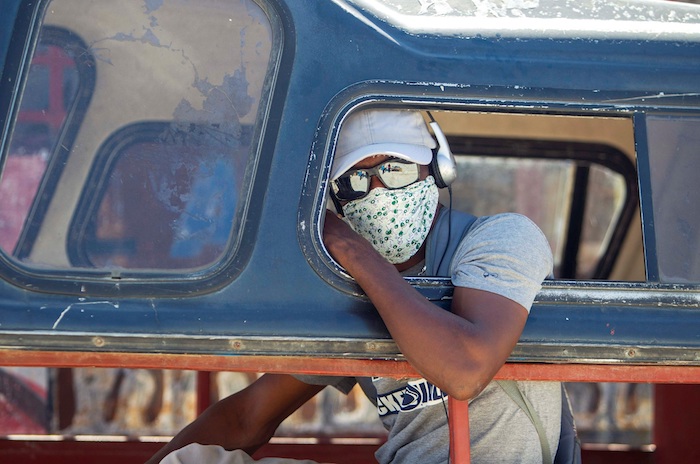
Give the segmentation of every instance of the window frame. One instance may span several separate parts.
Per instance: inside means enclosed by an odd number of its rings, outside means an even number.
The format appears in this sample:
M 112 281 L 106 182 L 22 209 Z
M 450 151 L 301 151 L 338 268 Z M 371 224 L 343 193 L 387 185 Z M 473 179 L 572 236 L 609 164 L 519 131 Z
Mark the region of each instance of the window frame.
M 294 30 L 285 6 L 274 0 L 250 0 L 258 5 L 268 19 L 272 33 L 270 58 L 267 65 L 258 112 L 252 131 L 250 153 L 255 159 L 247 163 L 241 196 L 242 223 L 237 240 L 231 241 L 220 259 L 200 272 L 182 272 L 175 275 L 171 272 L 143 273 L 125 278 L 97 270 L 46 268 L 28 266 L 17 260 L 28 256 L 40 226 L 36 220 L 48 207 L 52 199 L 52 192 L 60 180 L 60 170 L 54 170 L 53 165 L 63 166 L 54 153 L 36 196 L 43 201 L 32 205 L 27 221 L 32 223 L 29 231 L 25 228 L 19 238 L 14 257 L 0 250 L 0 276 L 18 287 L 39 293 L 105 297 L 183 297 L 183 285 L 189 286 L 186 294 L 193 297 L 217 291 L 235 279 L 243 270 L 252 253 L 252 245 L 233 248 L 232 244 L 253 243 L 260 220 L 259 211 L 267 184 L 270 159 L 276 142 L 275 136 L 282 121 L 269 116 L 275 111 L 280 111 L 288 84 L 295 51 Z M 19 109 L 19 103 L 41 32 L 54 27 L 43 24 L 44 13 L 52 0 L 21 3 L 13 35 L 17 38 L 8 50 L 7 63 L 3 70 L 3 83 L 0 87 L 0 102 L 9 102 L 7 108 L 0 107 L 8 115 L 1 146 L 3 155 L 7 150 Z M 84 114 L 76 109 L 74 104 L 72 117 L 66 119 L 58 145 L 65 160 L 69 153 Z M 95 78 L 95 67 L 91 66 L 93 88 Z M 89 49 L 81 40 L 80 45 L 85 50 Z M 94 63 L 96 58 L 89 56 L 89 62 Z M 70 36 L 80 37 L 69 31 Z
M 93 264 L 85 245 L 89 238 L 92 221 L 96 216 L 102 201 L 109 188 L 111 174 L 118 164 L 124 149 L 138 143 L 155 141 L 179 123 L 171 121 L 144 121 L 133 123 L 113 132 L 98 150 L 93 165 L 83 189 L 68 232 L 67 245 L 68 258 L 73 266 L 91 272 L 103 269 Z M 249 183 L 249 179 L 244 179 L 235 209 L 229 234 L 234 234 L 231 242 L 225 245 L 219 258 L 208 264 L 196 267 L 152 270 L 148 268 L 130 267 L 118 268 L 120 278 L 152 279 L 157 278 L 165 278 L 187 280 L 194 280 L 206 275 L 223 262 L 230 260 L 236 253 L 240 244 L 240 234 L 242 206 L 240 202 L 247 199 L 245 184 Z M 247 140 L 250 147 L 254 146 L 252 136 L 253 127 L 242 125 L 241 139 Z M 216 129 L 205 125 L 188 124 L 187 129 L 210 130 Z M 250 159 L 245 163 L 250 165 Z
M 515 101 L 495 100 L 487 103 L 483 98 L 476 102 L 466 97 L 438 96 L 438 92 L 425 91 L 420 96 L 415 93 L 408 93 L 409 83 L 397 82 L 383 83 L 365 83 L 347 89 L 330 102 L 319 123 L 311 157 L 325 160 L 324 168 L 318 174 L 314 174 L 314 168 L 309 164 L 300 206 L 299 223 L 304 225 L 309 218 L 305 217 L 310 207 L 314 234 L 309 237 L 306 228 L 298 228 L 299 239 L 303 243 L 309 239 L 314 247 L 304 247 L 305 250 L 316 250 L 315 255 L 306 252 L 307 260 L 328 283 L 342 291 L 361 297 L 365 294 L 347 272 L 328 253 L 321 239 L 323 223 L 321 212 L 325 210 L 325 205 L 329 183 L 328 178 L 339 131 L 344 119 L 351 113 L 362 107 L 390 107 L 413 108 L 418 110 L 480 112 L 525 115 L 550 115 L 592 117 L 621 117 L 635 121 L 635 113 L 627 108 L 601 107 L 588 105 L 575 108 L 570 105 L 553 105 L 539 107 L 528 102 L 525 98 Z M 588 152 L 583 158 L 599 160 L 599 153 L 610 154 L 614 159 L 601 164 L 624 175 L 627 190 L 634 195 L 627 197 L 618 224 L 629 224 L 634 217 L 639 200 L 639 173 L 627 156 L 616 148 L 607 145 L 581 143 L 580 147 Z M 405 277 L 411 284 L 429 299 L 442 300 L 449 297 L 452 291 L 450 279 L 439 277 Z M 611 272 L 617 255 L 612 245 L 622 244 L 627 231 L 622 227 L 617 227 L 610 240 L 607 248 L 595 271 L 595 276 L 606 276 Z M 558 278 L 552 282 L 571 282 L 584 287 L 595 279 L 582 279 Z M 534 147 L 545 145 L 550 141 L 527 140 Z M 313 207 L 304 201 L 311 196 L 314 200 Z M 512 138 L 509 143 L 522 143 L 522 139 Z M 570 142 L 572 147 L 581 142 Z M 573 247 L 568 253 L 572 255 L 575 251 Z M 636 128 L 631 136 L 637 137 Z M 319 185 L 312 185 L 315 180 Z

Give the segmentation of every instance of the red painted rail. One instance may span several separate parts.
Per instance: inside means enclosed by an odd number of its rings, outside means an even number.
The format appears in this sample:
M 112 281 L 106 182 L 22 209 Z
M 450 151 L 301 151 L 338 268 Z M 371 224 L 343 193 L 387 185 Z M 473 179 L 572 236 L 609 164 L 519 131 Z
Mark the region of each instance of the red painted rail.
M 122 367 L 156 369 L 180 369 L 204 371 L 225 371 L 283 373 L 297 373 L 329 375 L 407 377 L 418 375 L 406 361 L 349 359 L 279 356 L 228 356 L 144 353 L 70 352 L 53 352 L 10 350 L 0 350 L 0 365 L 6 366 L 67 367 Z M 618 382 L 676 384 L 700 384 L 700 366 L 612 364 L 555 364 L 509 363 L 502 367 L 495 378 L 540 381 L 599 382 Z M 469 464 L 468 403 L 460 401 L 449 401 L 449 412 L 451 449 L 450 454 L 452 463 Z

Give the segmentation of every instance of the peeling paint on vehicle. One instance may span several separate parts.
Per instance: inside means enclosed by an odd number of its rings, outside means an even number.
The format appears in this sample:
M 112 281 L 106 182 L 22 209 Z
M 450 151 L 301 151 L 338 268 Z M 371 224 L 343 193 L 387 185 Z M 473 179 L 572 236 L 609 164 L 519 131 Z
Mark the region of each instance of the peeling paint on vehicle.
M 661 2 L 650 0 L 629 1 L 623 0 L 581 2 L 573 0 L 350 0 L 362 10 L 392 25 L 416 34 L 427 33 L 472 37 L 483 35 L 500 37 L 515 36 L 522 38 L 529 36 L 583 38 L 642 38 L 651 40 L 677 38 L 700 41 L 700 6 L 676 2 Z

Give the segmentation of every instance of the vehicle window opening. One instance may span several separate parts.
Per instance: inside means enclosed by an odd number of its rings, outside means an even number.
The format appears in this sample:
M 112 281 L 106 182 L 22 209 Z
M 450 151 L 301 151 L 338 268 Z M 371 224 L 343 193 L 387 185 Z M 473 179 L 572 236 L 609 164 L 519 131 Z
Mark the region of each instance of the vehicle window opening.
M 479 216 L 510 212 L 521 213 L 535 222 L 546 235 L 553 252 L 555 263 L 553 278 L 568 280 L 600 280 L 645 281 L 644 258 L 641 239 L 641 228 L 632 124 L 629 118 L 469 112 L 461 111 L 431 110 L 446 136 L 457 166 L 458 175 L 451 187 L 451 199 L 447 189 L 440 189 L 440 201 L 444 205 Z M 330 198 L 325 207 L 335 210 Z M 616 131 L 605 128 L 611 124 L 616 127 Z

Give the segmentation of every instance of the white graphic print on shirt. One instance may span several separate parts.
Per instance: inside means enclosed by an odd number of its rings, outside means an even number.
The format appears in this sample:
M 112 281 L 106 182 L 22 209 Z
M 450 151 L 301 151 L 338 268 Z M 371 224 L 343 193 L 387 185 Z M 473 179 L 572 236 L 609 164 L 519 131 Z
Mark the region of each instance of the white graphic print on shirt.
M 382 394 L 378 394 L 377 399 L 377 408 L 380 417 L 401 412 L 411 411 L 419 409 L 435 404 L 443 402 L 447 395 L 438 388 L 424 379 L 409 381 L 405 388 Z

